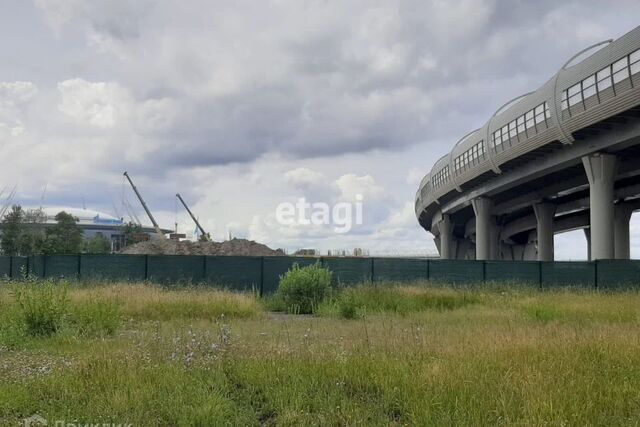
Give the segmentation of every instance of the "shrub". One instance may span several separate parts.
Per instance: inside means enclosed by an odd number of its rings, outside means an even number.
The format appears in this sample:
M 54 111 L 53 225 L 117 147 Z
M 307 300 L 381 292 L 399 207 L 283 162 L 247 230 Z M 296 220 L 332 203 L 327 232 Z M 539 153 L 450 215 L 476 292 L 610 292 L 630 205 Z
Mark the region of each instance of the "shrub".
M 339 299 L 338 304 L 338 308 L 340 317 L 346 319 L 355 319 L 360 317 L 358 303 L 355 297 L 352 293 L 350 293 Z
M 332 273 L 327 269 L 320 266 L 317 262 L 316 264 L 304 267 L 300 267 L 296 264 L 280 278 L 278 293 L 289 311 L 302 314 L 308 314 L 313 313 L 318 306 L 330 292 L 331 288 Z
M 79 333 L 85 336 L 101 336 L 114 334 L 120 326 L 122 322 L 122 310 L 116 300 L 98 300 L 93 302 L 86 302 L 74 309 L 73 320 L 78 329 Z
M 50 280 L 45 281 L 28 281 L 22 284 L 18 284 L 14 286 L 13 291 L 14 297 L 18 305 L 19 312 L 19 316 L 28 334 L 32 336 L 51 336 L 60 330 L 67 312 L 68 300 L 66 283 L 56 283 Z

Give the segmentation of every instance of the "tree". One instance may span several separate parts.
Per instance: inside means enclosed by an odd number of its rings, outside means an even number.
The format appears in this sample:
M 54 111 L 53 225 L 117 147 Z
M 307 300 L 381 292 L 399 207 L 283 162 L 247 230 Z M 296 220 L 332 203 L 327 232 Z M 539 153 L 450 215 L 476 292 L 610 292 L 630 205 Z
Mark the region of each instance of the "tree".
M 125 237 L 125 246 L 128 246 L 132 244 L 136 243 L 135 238 L 135 234 L 142 232 L 142 228 L 140 224 L 136 224 L 132 222 L 128 222 L 123 229 L 123 233 Z
M 85 242 L 85 252 L 92 254 L 107 254 L 111 252 L 111 244 L 107 238 L 101 233 L 97 233 Z
M 46 229 L 46 237 L 43 246 L 43 252 L 50 254 L 71 254 L 80 252 L 83 244 L 83 231 L 77 225 L 78 219 L 70 214 L 63 211 L 55 215 L 56 224 Z
M 20 237 L 18 246 L 20 255 L 29 255 L 42 252 L 42 250 L 45 239 L 44 225 L 46 221 L 46 215 L 42 209 L 29 209 L 24 211 L 23 225 L 24 224 L 22 235 Z
M 24 228 L 23 222 L 24 212 L 20 205 L 13 205 L 9 213 L 5 215 L 2 221 L 2 236 L 0 242 L 2 249 L 4 255 L 14 256 L 19 254 L 19 249 L 21 235 L 23 234 Z

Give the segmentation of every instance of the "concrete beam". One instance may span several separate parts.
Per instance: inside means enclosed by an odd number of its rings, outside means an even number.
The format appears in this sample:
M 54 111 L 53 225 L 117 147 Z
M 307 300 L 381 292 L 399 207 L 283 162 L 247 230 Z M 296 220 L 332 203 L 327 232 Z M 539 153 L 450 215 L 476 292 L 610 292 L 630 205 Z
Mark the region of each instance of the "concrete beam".
M 586 143 L 575 144 L 567 146 L 550 156 L 545 157 L 537 161 L 533 161 L 508 173 L 495 176 L 488 182 L 475 190 L 467 192 L 442 206 L 442 211 L 446 213 L 453 213 L 471 204 L 474 199 L 481 197 L 489 197 L 494 194 L 504 191 L 548 174 L 579 163 L 579 159 L 601 150 L 616 151 L 640 143 L 640 120 L 634 120 L 625 125 L 620 125 L 607 132 L 594 136 Z
M 590 188 L 588 182 L 584 176 L 578 176 L 558 182 L 554 182 L 533 192 L 525 193 L 494 206 L 493 212 L 497 215 L 509 213 L 546 200 L 557 197 L 560 192 L 564 196 Z M 616 181 L 635 176 L 640 175 L 640 164 L 633 162 L 628 162 L 619 165 L 616 175 Z M 632 185 L 616 189 L 616 198 L 622 198 L 640 194 L 640 184 Z

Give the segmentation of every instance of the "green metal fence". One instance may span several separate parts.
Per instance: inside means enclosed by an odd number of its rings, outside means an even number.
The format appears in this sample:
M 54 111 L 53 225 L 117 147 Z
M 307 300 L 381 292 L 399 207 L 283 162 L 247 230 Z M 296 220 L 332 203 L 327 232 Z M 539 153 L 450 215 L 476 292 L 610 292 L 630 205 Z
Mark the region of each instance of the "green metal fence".
M 484 277 L 484 281 L 491 282 L 506 282 L 525 285 L 536 285 L 540 284 L 540 263 L 533 261 L 486 261 L 484 264 L 485 270 Z
M 148 255 L 41 255 L 25 257 L 14 257 L 0 256 L 0 277 L 21 278 L 27 273 L 39 277 L 77 280 L 148 281 L 169 285 L 199 284 L 239 291 L 251 291 L 267 294 L 275 292 L 281 276 L 295 264 L 302 266 L 319 263 L 332 271 L 335 284 L 341 286 L 389 281 L 398 282 L 410 282 L 421 280 L 444 283 L 462 284 L 494 282 L 507 282 L 542 288 L 565 286 L 606 289 L 626 288 L 640 286 L 640 261 L 630 260 L 601 260 L 593 262 L 571 262 L 435 260 L 410 258 L 328 257 L 271 257 Z

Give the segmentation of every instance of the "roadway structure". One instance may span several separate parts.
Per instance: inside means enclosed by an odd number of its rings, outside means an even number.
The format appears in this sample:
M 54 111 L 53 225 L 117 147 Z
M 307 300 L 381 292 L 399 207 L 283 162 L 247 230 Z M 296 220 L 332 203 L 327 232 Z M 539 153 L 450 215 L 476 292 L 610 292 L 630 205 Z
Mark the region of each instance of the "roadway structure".
M 632 212 L 640 208 L 640 26 L 618 39 L 598 43 L 576 54 L 548 81 L 536 90 L 518 97 L 499 108 L 484 126 L 463 136 L 448 154 L 439 159 L 421 182 L 415 199 L 415 212 L 421 226 L 435 236 L 435 242 L 442 259 L 514 260 L 533 260 L 550 261 L 554 259 L 554 234 L 584 228 L 591 259 L 628 259 L 630 255 L 629 223 Z

